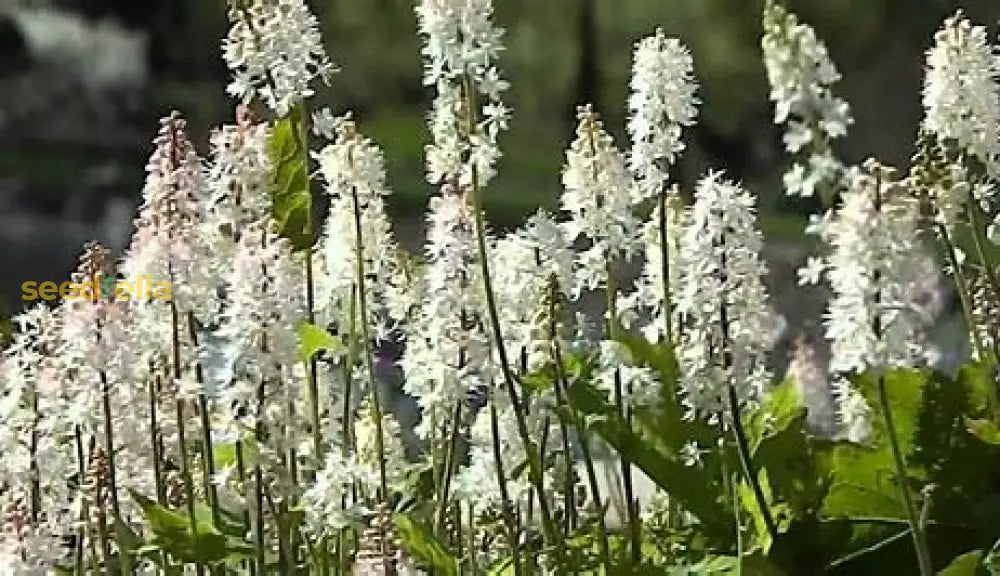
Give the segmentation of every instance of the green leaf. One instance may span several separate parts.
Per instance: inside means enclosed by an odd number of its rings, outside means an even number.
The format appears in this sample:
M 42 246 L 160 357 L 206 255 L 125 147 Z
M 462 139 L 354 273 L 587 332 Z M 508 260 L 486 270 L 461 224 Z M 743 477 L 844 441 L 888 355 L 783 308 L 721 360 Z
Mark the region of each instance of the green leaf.
M 884 411 L 879 400 L 877 376 L 864 373 L 852 381 L 868 401 L 872 431 L 870 446 L 839 444 L 832 449 L 828 461 L 833 473 L 833 483 L 823 505 L 823 512 L 830 517 L 876 516 L 900 520 L 907 518 L 895 478 L 895 467 L 885 425 Z M 924 389 L 932 375 L 926 370 L 889 370 L 884 376 L 888 399 L 897 432 L 897 438 L 904 456 L 912 452 L 919 413 L 921 409 Z M 911 469 L 911 476 L 923 476 L 919 470 Z
M 590 363 L 584 362 L 577 371 L 580 375 L 571 383 L 568 396 L 572 405 L 588 424 L 589 428 L 642 470 L 653 482 L 676 498 L 684 509 L 698 518 L 704 533 L 717 544 L 729 544 L 733 538 L 730 509 L 724 503 L 726 497 L 718 474 L 721 454 L 717 448 L 720 430 L 699 419 L 689 421 L 676 393 L 677 363 L 671 348 L 667 345 L 651 343 L 641 336 L 618 329 L 617 338 L 629 351 L 635 364 L 649 366 L 658 374 L 661 385 L 660 400 L 656 406 L 635 412 L 631 426 L 620 419 L 616 408 L 610 401 L 607 394 L 593 386 Z M 702 465 L 689 466 L 684 451 L 693 443 L 703 450 Z M 566 411 L 559 411 L 562 418 L 567 419 Z
M 979 549 L 956 557 L 947 567 L 938 572 L 938 576 L 974 576 L 977 574 L 983 554 Z
M 213 515 L 212 508 L 204 502 L 197 502 L 195 508 L 195 515 L 199 525 L 204 524 L 213 526 L 223 534 L 235 538 L 240 539 L 245 535 L 246 531 L 244 528 L 242 512 L 234 511 L 220 507 L 220 521 L 217 525 L 213 521 Z
M 655 483 L 680 501 L 684 508 L 696 516 L 704 527 L 706 533 L 721 541 L 728 541 L 732 532 L 730 513 L 721 502 L 719 495 L 721 491 L 716 486 L 718 473 L 712 468 L 686 465 L 678 455 L 662 450 L 655 441 L 630 430 L 624 421 L 615 416 L 594 419 L 589 427 L 627 459 L 638 467 Z
M 768 532 L 762 511 L 751 486 L 745 482 L 741 482 L 738 487 L 740 499 L 744 508 L 748 511 L 753 521 L 758 543 L 765 554 L 769 553 L 774 541 Z M 761 487 L 766 504 L 776 524 L 779 534 L 787 531 L 791 523 L 792 515 L 790 507 L 785 503 L 776 502 L 768 477 L 767 470 L 763 468 L 758 475 L 758 481 Z
M 297 331 L 299 342 L 299 353 L 302 360 L 307 362 L 311 360 L 322 351 L 329 351 L 335 353 L 339 352 L 345 347 L 341 340 L 324 329 L 311 323 L 304 323 L 299 325 Z
M 664 575 L 669 576 L 782 576 L 786 573 L 766 560 L 759 552 L 746 555 L 741 558 L 734 556 L 713 555 L 693 565 L 668 568 Z
M 515 573 L 514 566 L 512 558 L 505 558 L 498 561 L 488 569 L 487 576 L 513 576 Z
M 234 555 L 248 555 L 254 551 L 248 544 L 220 533 L 211 523 L 196 519 L 194 532 L 188 515 L 167 508 L 136 492 L 131 490 L 132 497 L 142 510 L 152 535 L 148 543 L 183 561 L 210 564 L 218 563 Z
M 427 564 L 435 573 L 444 576 L 457 576 L 459 572 L 457 559 L 449 553 L 444 545 L 431 534 L 429 530 L 418 524 L 408 515 L 396 512 L 393 516 L 395 527 L 400 537 L 403 547 L 407 553 Z
M 991 576 L 1000 576 L 1000 541 L 997 541 L 986 556 L 983 563 L 989 572 Z
M 272 186 L 272 215 L 278 226 L 279 233 L 290 240 L 294 249 L 299 250 L 309 249 L 313 243 L 311 222 L 312 200 L 309 181 L 307 161 L 307 152 L 304 148 L 307 136 L 301 133 L 301 106 L 295 106 L 287 116 L 276 122 L 271 136 L 270 147 L 270 155 L 274 172 Z
M 118 546 L 127 552 L 132 553 L 139 549 L 143 544 L 142 538 L 138 536 L 129 524 L 119 517 L 115 517 L 115 532 Z
M 663 394 L 676 398 L 677 390 L 677 383 L 679 375 L 679 366 L 672 346 L 665 343 L 652 343 L 640 334 L 625 330 L 619 326 L 616 332 L 616 339 L 628 349 L 636 364 L 648 366 L 654 370 L 660 378 Z
M 977 419 L 965 418 L 966 429 L 973 435 L 985 443 L 992 445 L 1000 446 L 1000 428 L 992 421 L 984 419 Z
M 521 387 L 530 395 L 537 395 L 554 387 L 556 380 L 554 362 L 526 374 L 521 379 Z
M 767 393 L 759 407 L 750 416 L 748 420 L 748 429 L 751 451 L 755 451 L 765 439 L 778 435 L 786 431 L 806 415 L 806 409 L 802 402 L 800 394 L 794 381 L 787 379 Z

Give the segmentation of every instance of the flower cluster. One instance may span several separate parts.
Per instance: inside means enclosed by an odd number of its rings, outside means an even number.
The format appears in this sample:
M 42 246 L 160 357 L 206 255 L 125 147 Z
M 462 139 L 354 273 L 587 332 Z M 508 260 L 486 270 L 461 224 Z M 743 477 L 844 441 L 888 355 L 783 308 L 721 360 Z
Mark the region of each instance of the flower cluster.
M 678 288 L 674 293 L 676 310 L 682 321 L 683 331 L 678 354 L 683 374 L 684 401 L 692 413 L 714 417 L 729 410 L 729 388 L 733 390 L 740 406 L 753 405 L 772 379 L 766 358 L 779 333 L 779 321 L 770 305 L 768 294 L 763 282 L 766 266 L 761 257 L 762 237 L 756 225 L 755 200 L 747 191 L 715 172 L 704 177 L 696 186 L 694 203 L 688 210 L 678 258 Z
M 316 78 L 326 81 L 336 70 L 323 48 L 318 20 L 310 11 L 304 0 L 251 0 L 247 2 L 237 2 L 230 9 L 231 28 L 223 42 L 223 57 L 234 76 L 227 89 L 228 93 L 246 103 L 257 96 L 279 116 L 284 116 L 297 103 L 313 94 L 312 83 Z
M 925 115 L 922 127 L 945 140 L 953 140 L 963 150 L 975 156 L 995 175 L 1000 175 L 1000 54 L 989 42 L 985 26 L 975 26 L 959 12 L 946 20 L 943 27 L 935 35 L 935 45 L 928 50 L 923 96 Z
M 627 127 L 633 144 L 628 159 L 629 169 L 636 175 L 638 196 L 643 199 L 657 196 L 666 189 L 669 167 L 685 147 L 681 137 L 683 128 L 694 124 L 697 112 L 696 84 L 692 56 L 677 38 L 668 38 L 660 28 L 655 34 L 640 41 L 635 48 L 630 96 L 628 102 L 630 116 Z
M 610 263 L 614 260 L 632 254 L 640 221 L 634 211 L 629 192 L 633 182 L 626 168 L 624 156 L 618 149 L 590 105 L 579 108 L 576 136 L 566 152 L 566 161 L 562 176 L 563 190 L 560 206 L 570 219 L 564 224 L 570 240 L 585 240 L 590 246 L 577 256 L 578 290 L 599 288 L 607 281 Z
M 437 190 L 428 203 L 422 259 L 407 257 L 392 232 L 385 158 L 352 115 L 308 108 L 314 81 L 333 71 L 320 42 L 317 21 L 302 0 L 234 1 L 223 55 L 235 75 L 229 92 L 241 100 L 235 123 L 213 130 L 207 160 L 201 159 L 178 113 L 162 119 L 149 163 L 135 233 L 119 263 L 100 245 L 87 244 L 73 279 L 145 276 L 168 280 L 175 286 L 170 301 L 128 302 L 96 296 L 30 308 L 16 317 L 17 329 L 0 360 L 0 572 L 18 575 L 60 571 L 152 573 L 167 562 L 181 571 L 257 573 L 418 573 L 401 548 L 416 549 L 444 572 L 478 573 L 531 557 L 545 573 L 562 573 L 579 557 L 608 573 L 648 567 L 646 550 L 665 536 L 670 561 L 694 540 L 722 546 L 715 504 L 750 508 L 755 521 L 736 530 L 756 550 L 778 534 L 774 512 L 798 513 L 785 470 L 756 470 L 766 441 L 794 438 L 790 386 L 770 395 L 784 321 L 772 307 L 755 195 L 714 169 L 697 182 L 689 203 L 669 172 L 684 150 L 683 131 L 696 121 L 698 101 L 691 54 L 660 30 L 636 44 L 628 110 L 629 151 L 622 153 L 590 104 L 580 107 L 575 135 L 566 152 L 559 214 L 540 211 L 510 231 L 490 229 L 479 200 L 500 156 L 497 138 L 509 120 L 497 61 L 502 49 L 491 0 L 421 0 L 415 9 L 425 58 L 424 83 L 435 90 L 426 158 L 427 179 Z M 809 157 L 785 178 L 790 195 L 835 190 L 841 197 L 807 227 L 828 249 L 799 271 L 799 285 L 826 282 L 831 290 L 823 325 L 831 360 L 818 343 L 798 346 L 787 369 L 811 410 L 807 420 L 814 433 L 860 442 L 873 432 L 896 442 L 890 417 L 884 428 L 871 426 L 868 402 L 851 382 L 890 368 L 924 367 L 935 360 L 925 332 L 941 306 L 936 265 L 924 243 L 928 220 L 938 226 L 975 339 L 997 340 L 996 280 L 980 240 L 990 233 L 976 218 L 990 211 L 1000 147 L 996 56 L 983 31 L 957 16 L 948 20 L 929 53 L 920 151 L 906 180 L 876 162 L 847 170 L 829 148 L 851 122 L 849 107 L 830 90 L 840 77 L 812 29 L 774 2 L 768 2 L 762 42 L 778 123 L 787 123 L 786 149 Z M 983 274 L 970 281 L 950 235 L 971 226 Z M 678 476 L 703 480 L 712 497 L 687 500 L 673 483 Z M 608 535 L 610 500 L 625 500 L 623 537 Z M 313 188 L 325 192 L 326 220 L 313 226 Z M 254 99 L 279 117 L 259 122 L 249 112 Z M 654 501 L 640 507 L 640 482 L 654 480 Z M 727 473 L 732 446 L 740 459 L 741 481 Z M 397 536 L 424 543 L 400 548 Z M 393 408 L 415 405 L 411 419 Z M 907 473 L 896 452 L 897 475 Z
M 424 84 L 437 89 L 430 121 L 433 143 L 427 147 L 427 178 L 433 184 L 444 185 L 454 178 L 460 186 L 485 186 L 495 174 L 495 164 L 501 154 L 496 141 L 499 133 L 507 127 L 511 112 L 499 99 L 508 86 L 494 63 L 502 47 L 500 41 L 504 30 L 494 27 L 491 19 L 493 11 L 492 0 L 422 0 L 416 8 L 419 30 L 424 42 Z M 477 102 L 482 96 L 484 103 Z
M 800 22 L 795 14 L 789 12 L 778 2 L 769 2 L 764 14 L 764 33 L 761 43 L 771 91 L 770 96 L 775 105 L 774 123 L 788 125 L 783 141 L 789 153 L 805 155 L 805 165 L 797 161 L 784 178 L 786 192 L 790 195 L 812 196 L 819 190 L 830 188 L 837 189 L 843 167 L 831 149 L 831 141 L 846 135 L 847 129 L 853 121 L 848 103 L 833 94 L 831 87 L 841 78 L 824 45 L 817 37 L 813 28 Z

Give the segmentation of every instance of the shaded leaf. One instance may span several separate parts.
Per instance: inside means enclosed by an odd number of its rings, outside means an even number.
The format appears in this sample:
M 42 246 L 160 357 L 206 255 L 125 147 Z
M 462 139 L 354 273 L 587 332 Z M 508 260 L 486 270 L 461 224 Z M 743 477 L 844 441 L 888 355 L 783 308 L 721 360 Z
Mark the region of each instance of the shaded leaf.
M 976 437 L 987 444 L 1000 446 L 1000 428 L 992 421 L 984 419 L 976 419 L 966 418 L 965 422 L 967 430 Z

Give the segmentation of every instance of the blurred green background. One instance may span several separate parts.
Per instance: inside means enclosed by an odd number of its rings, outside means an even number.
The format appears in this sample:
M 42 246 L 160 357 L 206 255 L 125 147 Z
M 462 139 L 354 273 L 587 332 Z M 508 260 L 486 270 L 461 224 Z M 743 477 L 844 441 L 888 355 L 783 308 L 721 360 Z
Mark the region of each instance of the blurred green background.
M 758 193 L 766 234 L 797 243 L 807 203 L 782 198 L 780 181 L 789 161 L 781 147 L 781 128 L 774 126 L 760 47 L 762 0 L 496 0 L 496 22 L 508 30 L 501 65 L 512 85 L 506 101 L 515 111 L 511 130 L 503 136 L 500 175 L 486 191 L 487 209 L 497 225 L 512 225 L 539 206 L 556 207 L 563 152 L 572 135 L 575 105 L 594 101 L 621 148 L 625 146 L 625 102 L 634 42 L 660 27 L 681 38 L 693 53 L 702 102 L 699 124 L 686 133 L 688 149 L 675 174 L 687 188 L 707 168 L 723 168 Z M 56 277 L 71 265 L 79 241 L 93 228 L 99 233 L 129 215 L 107 216 L 106 199 L 137 203 L 156 118 L 175 108 L 185 112 L 199 149 L 206 151 L 209 129 L 235 115 L 224 91 L 227 75 L 219 54 L 219 43 L 227 28 L 224 0 L 67 0 L 29 3 L 54 5 L 97 19 L 114 17 L 149 34 L 149 81 L 125 114 L 115 100 L 99 122 L 72 111 L 80 99 L 72 96 L 55 109 L 0 126 L 0 216 L 7 216 L 7 233 L 0 256 L 0 292 L 10 302 L 22 280 Z M 835 91 L 851 103 L 855 120 L 848 137 L 838 142 L 838 152 L 849 163 L 874 155 L 892 164 L 906 165 L 919 119 L 923 56 L 942 20 L 960 7 L 997 37 L 1000 0 L 792 0 L 786 3 L 824 39 L 844 78 Z M 317 99 L 338 113 L 353 109 L 364 131 L 385 149 L 394 197 L 391 203 L 410 247 L 418 241 L 423 208 L 434 189 L 424 182 L 422 154 L 428 135 L 424 120 L 432 95 L 421 85 L 419 45 L 412 0 L 310 0 L 311 7 L 321 16 L 327 49 L 342 71 Z M 20 213 L 42 214 L 55 222 L 55 231 L 39 232 L 35 224 L 11 231 Z M 14 93 L 9 74 L 0 77 L 0 98 L 22 103 L 34 97 Z M 64 135 L 82 133 L 68 144 Z M 54 131 L 60 137 L 34 137 Z M 4 202 L 4 185 L 13 201 Z

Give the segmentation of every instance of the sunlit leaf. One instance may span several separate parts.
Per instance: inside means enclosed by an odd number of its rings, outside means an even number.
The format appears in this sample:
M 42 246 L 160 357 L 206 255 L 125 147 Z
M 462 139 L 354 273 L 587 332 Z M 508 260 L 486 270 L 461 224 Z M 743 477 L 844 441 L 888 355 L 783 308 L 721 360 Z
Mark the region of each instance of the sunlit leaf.
M 308 175 L 307 154 L 303 147 L 307 136 L 302 134 L 300 122 L 302 111 L 300 106 L 295 106 L 287 116 L 277 121 L 272 131 L 270 146 L 270 155 L 274 172 L 272 187 L 272 215 L 278 226 L 279 234 L 289 239 L 296 250 L 304 250 L 310 248 L 313 244 L 311 221 L 312 202 Z
M 449 553 L 444 545 L 428 530 L 419 524 L 406 514 L 398 513 L 392 515 L 395 527 L 400 537 L 401 543 L 405 551 L 413 557 L 422 561 L 434 569 L 434 573 L 444 576 L 457 576 L 459 572 L 457 559 Z
M 980 566 L 980 562 L 983 556 L 983 551 L 977 550 L 956 557 L 947 567 L 938 572 L 938 576 L 974 576 L 978 573 Z
M 306 361 L 311 360 L 318 354 L 323 351 L 328 351 L 334 353 L 341 351 L 345 346 L 341 340 L 324 329 L 311 323 L 303 323 L 298 326 L 297 331 L 299 342 L 299 350 L 300 358 Z

